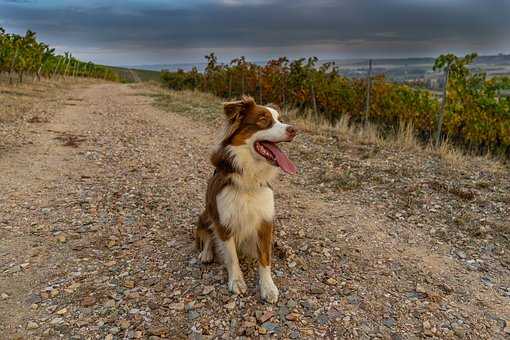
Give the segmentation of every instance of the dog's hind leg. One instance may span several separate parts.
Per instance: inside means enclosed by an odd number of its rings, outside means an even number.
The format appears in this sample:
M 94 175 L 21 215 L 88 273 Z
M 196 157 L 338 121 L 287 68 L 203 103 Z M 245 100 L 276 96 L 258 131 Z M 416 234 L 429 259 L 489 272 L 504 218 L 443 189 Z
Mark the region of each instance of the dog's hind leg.
M 196 231 L 196 245 L 198 250 L 201 251 L 199 255 L 199 260 L 203 263 L 211 263 L 214 259 L 214 250 L 213 236 L 212 231 L 210 228 L 210 222 L 205 212 L 200 216 L 198 223 Z

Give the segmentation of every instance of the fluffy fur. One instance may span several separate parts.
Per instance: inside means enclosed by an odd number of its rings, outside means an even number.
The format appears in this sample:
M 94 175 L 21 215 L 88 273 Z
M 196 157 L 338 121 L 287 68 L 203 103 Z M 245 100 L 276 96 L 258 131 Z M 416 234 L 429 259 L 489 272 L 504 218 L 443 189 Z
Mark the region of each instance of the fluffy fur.
M 211 156 L 211 161 L 215 168 L 214 175 L 209 179 L 206 197 L 206 207 L 199 219 L 196 232 L 196 243 L 200 252 L 199 259 L 205 263 L 213 261 L 215 253 L 220 254 L 228 273 L 228 288 L 234 294 L 245 293 L 246 287 L 242 273 L 239 267 L 238 252 L 258 258 L 259 266 L 259 285 L 262 299 L 274 304 L 278 299 L 278 290 L 272 279 L 271 272 L 271 253 L 273 229 L 274 207 L 273 191 L 270 184 L 279 172 L 279 168 L 265 158 L 255 150 L 255 143 L 259 141 L 279 142 L 292 140 L 296 133 L 293 127 L 280 122 L 278 113 L 274 108 L 257 105 L 251 97 L 244 97 L 240 101 L 224 103 L 226 127 L 223 139 Z

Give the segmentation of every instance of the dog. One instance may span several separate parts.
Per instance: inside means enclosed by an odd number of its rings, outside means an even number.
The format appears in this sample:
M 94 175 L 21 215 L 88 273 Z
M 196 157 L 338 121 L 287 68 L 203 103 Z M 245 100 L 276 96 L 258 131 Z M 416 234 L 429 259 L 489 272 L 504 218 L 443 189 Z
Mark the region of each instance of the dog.
M 224 103 L 224 113 L 226 121 L 225 135 L 211 156 L 211 162 L 215 168 L 213 176 L 209 179 L 206 194 L 206 206 L 204 212 L 200 215 L 196 230 L 196 244 L 199 251 L 199 260 L 203 263 L 213 262 L 216 253 L 221 256 L 228 273 L 228 289 L 234 294 L 246 293 L 247 287 L 239 266 L 238 253 L 258 259 L 259 282 L 261 298 L 270 303 L 277 303 L 279 292 L 271 277 L 271 260 L 274 212 L 274 200 L 271 182 L 278 174 L 280 170 L 290 174 L 298 172 L 296 167 L 280 149 L 276 143 L 292 141 L 297 133 L 296 127 L 280 122 L 278 111 L 273 107 L 257 105 L 253 98 L 244 96 L 241 100 Z

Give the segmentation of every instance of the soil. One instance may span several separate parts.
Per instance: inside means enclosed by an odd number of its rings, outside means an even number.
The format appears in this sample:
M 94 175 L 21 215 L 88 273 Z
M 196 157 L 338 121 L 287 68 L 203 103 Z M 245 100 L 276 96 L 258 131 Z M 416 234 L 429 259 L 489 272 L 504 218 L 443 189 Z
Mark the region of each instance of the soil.
M 26 118 L 0 154 L 0 338 L 38 339 L 215 338 L 231 339 L 235 337 L 393 339 L 445 338 L 502 339 L 510 337 L 510 176 L 507 166 L 496 166 L 483 159 L 468 160 L 460 167 L 453 167 L 433 154 L 352 142 L 349 138 L 305 129 L 287 149 L 290 157 L 299 168 L 298 176 L 281 176 L 275 184 L 276 216 L 273 274 L 281 296 L 276 306 L 260 301 L 254 261 L 241 261 L 249 291 L 243 296 L 230 296 L 226 284 L 226 273 L 220 264 L 201 265 L 193 240 L 194 224 L 202 208 L 207 178 L 213 171 L 208 160 L 219 122 L 196 115 L 193 109 L 176 111 L 157 100 L 166 93 L 151 86 L 108 83 L 79 83 L 55 91 L 43 119 Z M 174 93 L 169 100 L 185 105 L 189 100 Z

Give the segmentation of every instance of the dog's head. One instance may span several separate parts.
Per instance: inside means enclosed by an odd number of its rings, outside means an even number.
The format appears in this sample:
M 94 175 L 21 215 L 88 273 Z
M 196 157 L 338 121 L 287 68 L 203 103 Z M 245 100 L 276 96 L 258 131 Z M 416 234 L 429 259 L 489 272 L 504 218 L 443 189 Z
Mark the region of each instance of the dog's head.
M 280 149 L 276 144 L 282 142 L 289 142 L 293 140 L 297 133 L 297 129 L 292 126 L 279 121 L 279 112 L 274 108 L 266 106 L 257 105 L 252 97 L 243 97 L 242 100 L 224 103 L 224 111 L 227 121 L 227 132 L 223 143 L 232 147 L 232 149 L 248 149 L 253 160 L 257 162 L 263 162 L 280 168 L 287 173 L 296 173 L 296 167 Z

